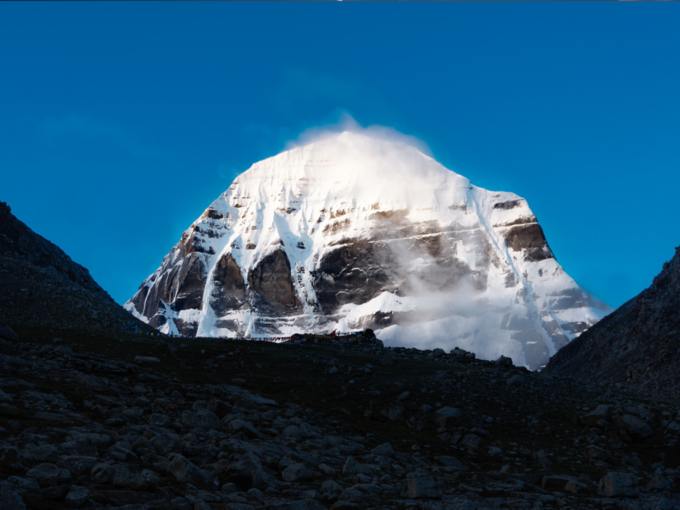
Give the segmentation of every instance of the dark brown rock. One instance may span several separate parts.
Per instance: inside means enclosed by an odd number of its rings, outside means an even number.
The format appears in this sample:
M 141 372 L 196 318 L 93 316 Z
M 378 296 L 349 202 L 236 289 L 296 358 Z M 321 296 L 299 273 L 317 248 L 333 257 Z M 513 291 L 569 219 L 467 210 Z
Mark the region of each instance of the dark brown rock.
M 241 308 L 246 302 L 246 285 L 238 265 L 229 252 L 221 257 L 215 267 L 213 276 L 214 286 L 210 302 L 211 306 L 217 315 L 222 315 L 230 310 Z
M 290 311 L 296 309 L 299 304 L 292 280 L 290 263 L 284 251 L 280 250 L 275 250 L 262 258 L 248 275 L 248 280 L 250 287 L 264 303 L 279 311 Z
M 525 260 L 538 261 L 554 257 L 548 245 L 542 229 L 538 223 L 530 223 L 522 225 L 517 225 L 507 229 L 503 234 L 509 248 L 515 251 L 521 251 Z

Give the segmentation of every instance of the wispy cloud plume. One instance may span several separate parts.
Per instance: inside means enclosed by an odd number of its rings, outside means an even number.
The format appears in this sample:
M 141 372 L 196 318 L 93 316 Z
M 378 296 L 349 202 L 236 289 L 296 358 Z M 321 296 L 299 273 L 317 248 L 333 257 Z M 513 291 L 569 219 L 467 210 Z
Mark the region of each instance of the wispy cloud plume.
M 373 125 L 365 127 L 361 126 L 348 112 L 342 112 L 339 119 L 336 123 L 313 127 L 306 129 L 294 140 L 287 142 L 286 149 L 288 149 L 313 143 L 346 131 L 359 133 L 374 139 L 400 143 L 414 147 L 428 156 L 432 156 L 429 146 L 422 140 L 414 136 L 404 134 L 390 127 L 378 125 Z

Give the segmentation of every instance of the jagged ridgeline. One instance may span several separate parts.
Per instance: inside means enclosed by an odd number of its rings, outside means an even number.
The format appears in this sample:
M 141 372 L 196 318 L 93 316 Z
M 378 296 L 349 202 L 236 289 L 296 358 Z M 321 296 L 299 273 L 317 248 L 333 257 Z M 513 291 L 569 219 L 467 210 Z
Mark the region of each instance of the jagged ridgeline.
M 492 192 L 473 186 L 467 178 L 452 172 L 407 143 L 344 131 L 257 163 L 244 173 L 194 222 L 156 270 L 125 305 L 134 315 L 167 333 L 206 336 L 274 336 L 305 332 L 347 331 L 372 328 L 386 344 L 449 349 L 458 346 L 489 360 L 504 355 L 533 369 L 545 364 L 550 356 L 609 312 L 609 308 L 581 289 L 558 264 L 535 217 L 524 199 L 512 193 Z

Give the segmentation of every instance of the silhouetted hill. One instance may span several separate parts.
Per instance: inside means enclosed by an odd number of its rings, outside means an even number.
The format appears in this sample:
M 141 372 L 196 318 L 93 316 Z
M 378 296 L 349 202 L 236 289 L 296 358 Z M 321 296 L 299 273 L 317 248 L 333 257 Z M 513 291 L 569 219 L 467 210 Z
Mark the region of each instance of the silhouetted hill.
M 662 272 L 654 279 L 651 286 L 585 332 L 577 339 L 560 350 L 550 361 L 544 370 L 545 374 L 556 376 L 570 376 L 586 381 L 613 384 L 622 383 L 639 393 L 673 399 L 680 399 L 680 371 L 677 366 L 680 356 L 680 246 L 671 261 L 664 264 Z
M 57 246 L 34 232 L 14 216 L 6 203 L 0 201 L 0 320 L 11 323 L 42 324 L 63 327 L 80 327 L 104 329 L 118 329 L 129 324 L 135 319 L 112 299 L 93 279 L 86 268 L 76 263 Z

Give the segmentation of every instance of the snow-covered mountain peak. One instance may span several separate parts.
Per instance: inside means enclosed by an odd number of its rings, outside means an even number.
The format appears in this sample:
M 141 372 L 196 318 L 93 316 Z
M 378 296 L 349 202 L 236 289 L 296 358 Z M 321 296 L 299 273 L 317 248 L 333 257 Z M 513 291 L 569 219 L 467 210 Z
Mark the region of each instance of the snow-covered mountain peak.
M 469 180 L 447 169 L 414 147 L 403 142 L 377 138 L 357 132 L 345 131 L 287 151 L 257 163 L 235 180 L 232 190 L 261 200 L 271 199 L 270 193 L 288 192 L 296 196 L 324 200 L 329 204 L 344 200 L 369 203 L 381 202 L 399 208 L 437 207 L 440 200 L 462 202 L 470 185 Z
M 468 179 L 449 170 L 407 142 L 350 131 L 326 136 L 259 162 L 238 177 L 184 233 L 181 240 L 125 307 L 164 331 L 209 336 L 244 335 L 286 335 L 296 332 L 362 329 L 371 326 L 386 343 L 448 349 L 459 346 L 487 359 L 504 355 L 535 369 L 566 343 L 610 310 L 581 289 L 558 265 L 526 200 L 510 192 L 492 192 L 473 186 Z

